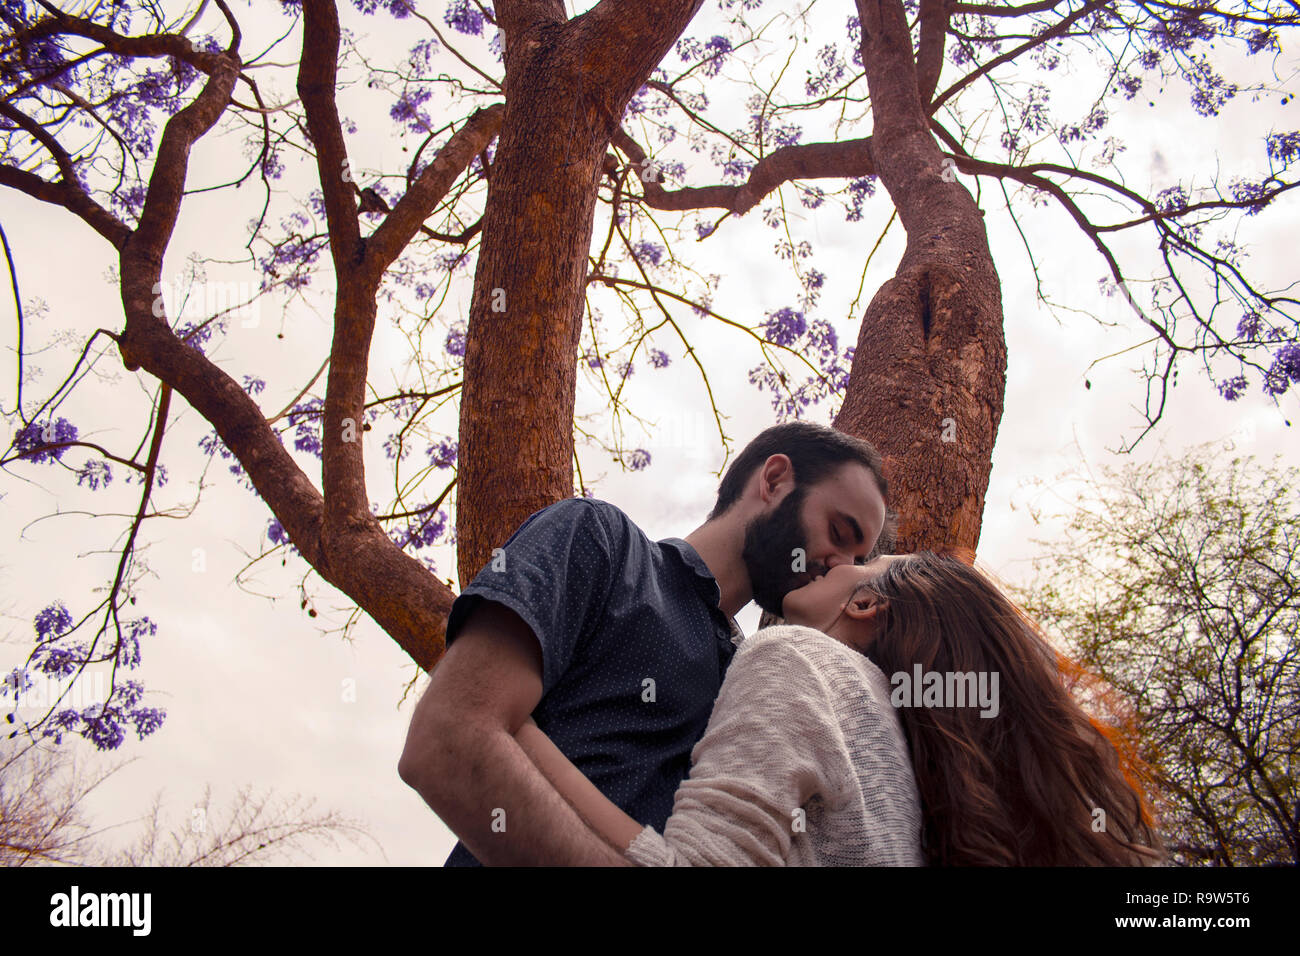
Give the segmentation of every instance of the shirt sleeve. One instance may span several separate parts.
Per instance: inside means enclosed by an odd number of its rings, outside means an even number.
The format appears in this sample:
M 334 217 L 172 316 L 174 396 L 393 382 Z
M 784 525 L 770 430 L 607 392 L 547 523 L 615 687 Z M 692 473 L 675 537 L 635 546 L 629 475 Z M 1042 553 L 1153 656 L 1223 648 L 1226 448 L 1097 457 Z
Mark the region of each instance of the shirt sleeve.
M 473 607 L 481 600 L 494 601 L 510 608 L 530 627 L 540 644 L 543 658 L 543 694 L 549 692 L 569 668 L 582 639 L 603 611 L 617 557 L 615 533 L 602 516 L 602 504 L 590 500 L 574 498 L 561 500 L 531 515 L 492 558 L 455 600 L 449 614 L 446 640 L 449 647 Z
M 730 666 L 705 733 L 693 751 L 690 775 L 675 793 L 674 809 L 661 834 L 646 826 L 631 843 L 625 854 L 631 862 L 644 866 L 704 866 L 783 865 L 788 861 L 801 809 L 818 793 L 835 805 L 849 785 L 852 758 L 834 715 L 830 689 L 786 626 L 767 629 L 745 640 Z

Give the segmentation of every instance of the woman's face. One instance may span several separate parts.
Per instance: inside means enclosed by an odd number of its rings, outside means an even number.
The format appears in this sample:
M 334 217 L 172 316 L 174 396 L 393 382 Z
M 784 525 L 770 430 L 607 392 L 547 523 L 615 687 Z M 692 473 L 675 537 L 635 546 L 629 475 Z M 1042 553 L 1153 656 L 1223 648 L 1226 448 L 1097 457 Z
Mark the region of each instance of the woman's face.
M 784 599 L 782 616 L 787 623 L 806 626 L 825 631 L 837 620 L 852 595 L 863 582 L 871 580 L 883 573 L 891 563 L 904 559 L 908 555 L 882 555 L 865 565 L 843 564 L 837 565 L 807 584 L 788 593 Z

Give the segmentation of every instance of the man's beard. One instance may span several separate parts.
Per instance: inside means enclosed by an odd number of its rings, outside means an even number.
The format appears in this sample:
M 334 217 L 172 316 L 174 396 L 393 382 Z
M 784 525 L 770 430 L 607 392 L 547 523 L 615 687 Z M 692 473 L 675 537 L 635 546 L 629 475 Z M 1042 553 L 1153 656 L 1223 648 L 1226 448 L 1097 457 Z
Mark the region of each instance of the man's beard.
M 807 488 L 796 486 L 769 515 L 756 517 L 746 526 L 742 557 L 750 578 L 754 601 L 764 610 L 779 617 L 783 614 L 783 599 L 789 592 L 810 582 L 815 574 L 822 573 L 823 569 L 810 563 L 806 551 L 806 536 L 802 521 L 802 510 Z M 792 570 L 798 558 L 794 549 L 803 549 L 805 571 Z

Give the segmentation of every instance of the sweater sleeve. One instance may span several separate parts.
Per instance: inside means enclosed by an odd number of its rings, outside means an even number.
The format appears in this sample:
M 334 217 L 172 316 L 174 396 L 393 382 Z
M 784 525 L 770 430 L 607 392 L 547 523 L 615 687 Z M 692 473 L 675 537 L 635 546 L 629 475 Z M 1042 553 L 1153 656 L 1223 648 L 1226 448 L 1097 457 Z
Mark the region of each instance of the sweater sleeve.
M 642 866 L 712 866 L 785 865 L 803 808 L 814 795 L 832 798 L 847 786 L 852 764 L 847 745 L 835 719 L 829 687 L 800 645 L 808 639 L 801 629 L 786 625 L 764 629 L 745 641 L 729 667 L 705 733 L 693 750 L 691 774 L 676 791 L 673 811 L 661 835 L 647 825 L 626 850 L 628 860 Z

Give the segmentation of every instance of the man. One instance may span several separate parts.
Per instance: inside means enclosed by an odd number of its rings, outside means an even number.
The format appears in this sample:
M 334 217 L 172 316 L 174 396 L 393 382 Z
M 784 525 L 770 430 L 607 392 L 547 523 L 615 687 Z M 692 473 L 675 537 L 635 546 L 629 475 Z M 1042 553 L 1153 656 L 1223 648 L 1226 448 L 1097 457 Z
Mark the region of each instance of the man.
M 456 600 L 447 619 L 447 649 L 413 715 L 398 771 L 460 839 L 446 865 L 622 865 L 624 857 L 586 825 L 519 747 L 513 736 L 528 716 L 603 793 L 633 818 L 661 830 L 671 812 L 675 790 L 689 772 L 691 751 L 703 732 L 740 635 L 733 618 L 751 599 L 778 616 L 785 594 L 837 564 L 869 560 L 885 527 L 887 489 L 878 452 L 866 442 L 811 422 L 791 422 L 766 429 L 745 448 L 724 475 L 715 506 L 705 523 L 686 537 L 651 542 L 622 511 L 605 502 L 573 497 L 532 514 Z

